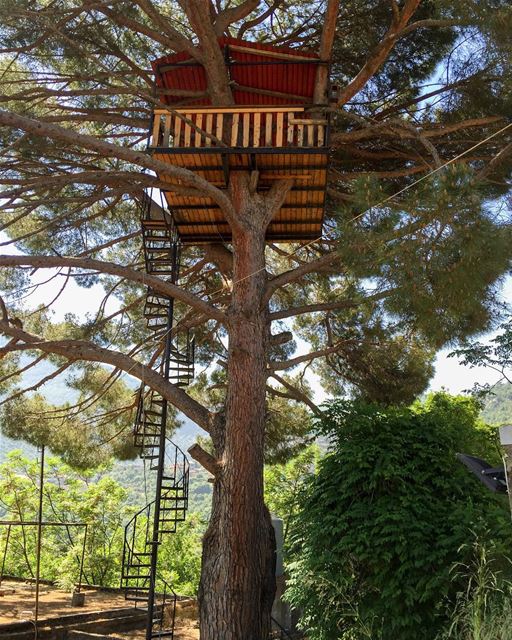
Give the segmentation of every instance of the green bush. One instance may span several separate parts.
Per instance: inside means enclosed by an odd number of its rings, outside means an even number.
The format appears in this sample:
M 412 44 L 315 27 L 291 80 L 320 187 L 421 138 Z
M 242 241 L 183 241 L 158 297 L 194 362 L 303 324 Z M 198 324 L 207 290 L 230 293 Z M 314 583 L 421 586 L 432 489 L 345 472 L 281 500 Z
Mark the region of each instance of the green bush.
M 317 426 L 320 433 L 331 437 L 331 452 L 321 461 L 317 475 L 309 482 L 302 500 L 303 508 L 293 527 L 294 559 L 291 568 L 289 599 L 303 611 L 302 621 L 310 640 L 424 640 L 432 640 L 445 625 L 448 617 L 446 602 L 455 598 L 464 580 L 450 571 L 454 563 L 464 561 L 463 545 L 471 541 L 473 534 L 492 529 L 499 555 L 512 539 L 507 501 L 503 496 L 492 496 L 456 459 L 456 451 L 467 451 L 496 461 L 498 451 L 489 428 L 478 421 L 478 405 L 470 399 L 439 393 L 409 408 L 383 408 L 376 405 L 338 401 L 329 404 Z

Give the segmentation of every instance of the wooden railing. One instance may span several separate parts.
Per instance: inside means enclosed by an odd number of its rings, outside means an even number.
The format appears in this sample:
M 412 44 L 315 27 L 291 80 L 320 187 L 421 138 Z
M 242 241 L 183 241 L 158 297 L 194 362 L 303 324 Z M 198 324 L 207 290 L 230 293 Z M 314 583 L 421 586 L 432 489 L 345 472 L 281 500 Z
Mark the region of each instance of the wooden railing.
M 235 148 L 324 147 L 326 143 L 326 132 L 327 120 L 318 118 L 308 118 L 303 107 L 235 107 L 231 108 L 194 108 L 169 111 L 155 109 L 150 147 L 167 148 L 203 148 L 222 147 Z

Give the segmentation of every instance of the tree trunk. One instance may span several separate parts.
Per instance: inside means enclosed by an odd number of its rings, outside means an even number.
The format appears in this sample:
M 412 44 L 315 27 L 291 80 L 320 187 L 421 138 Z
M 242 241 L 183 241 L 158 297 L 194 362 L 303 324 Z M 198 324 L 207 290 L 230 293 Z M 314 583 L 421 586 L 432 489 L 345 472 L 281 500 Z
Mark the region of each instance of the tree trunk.
M 275 591 L 275 542 L 269 514 L 263 502 L 263 471 L 265 418 L 266 352 L 269 331 L 268 308 L 262 301 L 266 282 L 265 261 L 265 202 L 260 196 L 250 194 L 248 175 L 239 175 L 233 178 L 230 190 L 241 223 L 233 230 L 233 294 L 227 322 L 229 336 L 226 409 L 212 435 L 216 455 L 220 463 L 220 470 L 215 479 L 211 521 L 203 543 L 202 573 L 199 596 L 201 640 L 266 640 L 269 632 L 271 608 Z

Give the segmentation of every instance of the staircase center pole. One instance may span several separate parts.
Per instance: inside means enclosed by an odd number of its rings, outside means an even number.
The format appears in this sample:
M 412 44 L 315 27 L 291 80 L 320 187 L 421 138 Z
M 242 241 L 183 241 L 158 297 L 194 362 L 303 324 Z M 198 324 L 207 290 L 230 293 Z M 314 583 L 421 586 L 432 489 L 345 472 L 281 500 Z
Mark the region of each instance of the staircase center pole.
M 157 566 L 160 531 L 161 496 L 165 463 L 166 428 L 167 414 L 167 400 L 162 397 L 162 408 L 159 441 L 159 452 L 155 494 L 153 528 L 151 553 L 150 580 L 148 598 L 148 613 L 146 631 L 146 640 L 152 640 L 155 609 L 155 598 Z M 169 380 L 171 350 L 172 346 L 172 334 L 174 301 L 172 297 L 169 301 L 163 365 L 163 374 L 165 379 Z M 172 250 L 172 259 L 176 263 L 177 258 L 176 243 Z M 176 271 L 176 265 L 173 265 L 173 271 Z

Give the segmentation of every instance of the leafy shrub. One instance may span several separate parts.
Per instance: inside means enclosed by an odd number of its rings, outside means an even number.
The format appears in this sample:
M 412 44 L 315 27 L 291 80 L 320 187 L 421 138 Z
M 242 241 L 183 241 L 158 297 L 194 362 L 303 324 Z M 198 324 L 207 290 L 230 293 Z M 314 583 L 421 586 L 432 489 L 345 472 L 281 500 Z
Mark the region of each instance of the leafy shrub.
M 302 500 L 303 509 L 293 525 L 294 554 L 288 598 L 303 611 L 302 621 L 310 640 L 360 640 L 432 640 L 446 622 L 446 599 L 455 599 L 462 581 L 449 572 L 454 563 L 465 559 L 460 547 L 471 539 L 471 531 L 480 532 L 490 528 L 498 541 L 497 552 L 501 552 L 500 544 L 510 544 L 511 535 L 507 502 L 503 496 L 493 496 L 456 460 L 455 453 L 464 450 L 496 461 L 497 450 L 488 428 L 478 421 L 478 405 L 470 399 L 439 393 L 409 408 L 383 408 L 376 405 L 338 401 L 329 404 L 317 425 L 318 431 L 332 439 L 332 450 L 320 463 L 318 474 L 309 482 Z

